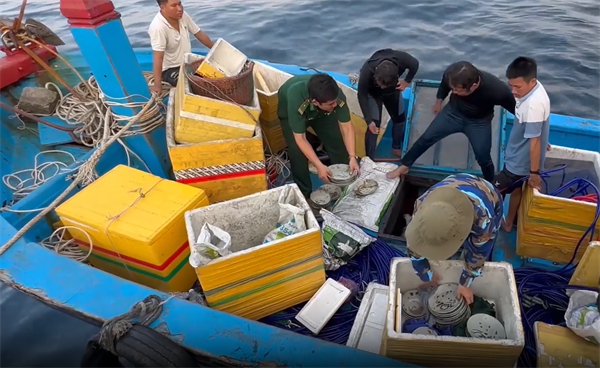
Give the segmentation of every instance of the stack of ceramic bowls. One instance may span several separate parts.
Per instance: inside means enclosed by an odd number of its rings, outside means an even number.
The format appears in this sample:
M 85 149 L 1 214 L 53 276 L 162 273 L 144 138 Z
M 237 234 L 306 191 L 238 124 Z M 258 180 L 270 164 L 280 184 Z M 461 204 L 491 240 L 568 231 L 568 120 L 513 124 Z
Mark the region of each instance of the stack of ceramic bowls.
M 342 189 L 338 186 L 333 184 L 325 184 L 318 189 L 326 192 L 330 195 L 332 203 L 338 200 L 342 193 Z
M 320 188 L 311 193 L 308 203 L 313 209 L 318 210 L 323 209 L 328 207 L 332 200 L 328 192 Z
M 412 334 L 419 335 L 425 335 L 434 336 L 438 336 L 438 332 L 433 329 L 429 327 L 419 327 L 412 332 Z
M 443 326 L 452 326 L 466 321 L 470 316 L 470 309 L 462 297 L 457 297 L 457 284 L 441 284 L 431 296 L 428 301 L 428 307 L 431 314 L 435 317 L 436 325 Z
M 495 339 L 497 340 L 506 339 L 506 333 L 502 323 L 498 319 L 486 314 L 475 314 L 468 319 L 466 329 L 466 335 L 469 337 L 478 338 Z
M 407 292 L 402 295 L 402 309 L 405 314 L 408 318 L 414 319 L 418 319 L 426 317 L 427 311 L 426 306 L 423 304 L 419 290 L 412 290 Z
M 352 183 L 356 180 L 357 176 L 355 173 L 351 174 L 350 172 L 349 165 L 341 164 L 330 165 L 329 168 L 332 174 L 329 180 L 334 184 L 341 186 L 346 186 Z

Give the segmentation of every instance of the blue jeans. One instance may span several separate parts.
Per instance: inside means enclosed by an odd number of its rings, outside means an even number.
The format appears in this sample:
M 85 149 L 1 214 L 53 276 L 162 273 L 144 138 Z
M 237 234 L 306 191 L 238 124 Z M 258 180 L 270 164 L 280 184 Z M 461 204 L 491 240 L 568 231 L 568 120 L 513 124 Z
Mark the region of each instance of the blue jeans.
M 401 101 L 402 96 L 400 90 L 395 90 L 392 94 L 380 96 L 376 98 L 369 95 L 369 103 L 375 124 L 379 128 L 381 124 L 382 106 L 384 106 L 390 115 L 393 123 L 392 130 L 392 149 L 401 149 L 403 141 L 405 129 L 405 116 L 403 104 Z M 365 146 L 366 154 L 369 158 L 374 159 L 376 152 L 378 134 L 371 133 L 368 129 L 365 135 Z M 366 122 L 367 126 L 372 122 Z
M 444 138 L 452 134 L 458 133 L 462 133 L 466 135 L 472 147 L 476 159 L 482 171 L 484 177 L 488 182 L 493 182 L 494 178 L 494 166 L 491 155 L 492 139 L 492 117 L 481 119 L 474 119 L 466 117 L 447 104 L 438 114 L 424 133 L 413 145 L 400 162 L 409 167 L 413 165 L 416 160 L 432 146 Z

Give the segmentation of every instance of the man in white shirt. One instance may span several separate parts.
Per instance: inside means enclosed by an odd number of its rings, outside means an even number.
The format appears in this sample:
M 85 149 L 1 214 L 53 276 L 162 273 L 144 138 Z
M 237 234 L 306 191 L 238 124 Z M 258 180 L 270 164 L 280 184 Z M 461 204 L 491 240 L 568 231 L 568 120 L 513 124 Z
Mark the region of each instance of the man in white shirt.
M 154 84 L 151 88 L 151 92 L 160 93 L 161 89 L 161 82 L 166 82 L 174 86 L 177 84 L 180 67 L 184 60 L 184 53 L 191 53 L 191 48 L 190 33 L 194 35 L 200 42 L 208 48 L 213 47 L 213 42 L 199 27 L 184 10 L 181 0 L 157 0 L 160 10 L 151 23 L 148 30 L 150 36 L 153 53 L 153 68 Z
M 529 185 L 541 191 L 541 183 L 540 172 L 544 167 L 545 154 L 548 148 L 549 131 L 550 101 L 545 89 L 537 79 L 537 65 L 534 59 L 526 57 L 518 57 L 507 68 L 506 75 L 513 94 L 516 98 L 515 119 L 507 144 L 505 154 L 505 165 L 502 171 L 495 176 L 494 185 L 504 195 L 511 193 L 508 212 L 503 227 L 506 232 L 511 231 L 516 217 L 522 194 L 522 184 L 526 179 Z

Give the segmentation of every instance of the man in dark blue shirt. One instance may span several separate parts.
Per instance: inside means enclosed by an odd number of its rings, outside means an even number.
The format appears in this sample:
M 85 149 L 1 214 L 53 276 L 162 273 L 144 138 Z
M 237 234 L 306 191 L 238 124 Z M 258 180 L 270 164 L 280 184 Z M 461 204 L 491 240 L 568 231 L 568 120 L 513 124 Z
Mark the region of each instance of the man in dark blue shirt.
M 437 93 L 437 100 L 433 108 L 437 115 L 425 132 L 413 145 L 401 160 L 402 166 L 388 174 L 389 179 L 406 174 L 413 163 L 433 145 L 451 134 L 462 133 L 467 136 L 484 177 L 488 181 L 493 182 L 495 171 L 491 155 L 492 139 L 492 123 L 495 106 L 501 106 L 514 115 L 516 102 L 514 97 L 507 85 L 494 75 L 480 70 L 468 62 L 462 61 L 451 65 L 446 69 Z M 442 101 L 452 92 L 449 103 L 441 110 Z

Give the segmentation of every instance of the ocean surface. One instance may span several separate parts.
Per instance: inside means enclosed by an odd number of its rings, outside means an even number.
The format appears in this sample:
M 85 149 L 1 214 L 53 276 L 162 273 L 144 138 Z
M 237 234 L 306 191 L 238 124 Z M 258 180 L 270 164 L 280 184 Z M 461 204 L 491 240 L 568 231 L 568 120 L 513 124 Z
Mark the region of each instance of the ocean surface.
M 518 2 L 507 0 L 484 1 L 416 0 L 244 0 L 189 0 L 184 2 L 187 11 L 213 40 L 222 37 L 251 57 L 346 73 L 357 72 L 367 57 L 380 48 L 395 48 L 405 50 L 419 59 L 420 67 L 417 78 L 439 79 L 446 66 L 455 61 L 466 60 L 495 75 L 503 76 L 507 65 L 516 57 L 522 55 L 535 57 L 539 66 L 539 79 L 549 92 L 554 113 L 600 119 L 600 6 L 596 0 L 526 0 Z M 58 312 L 21 293 L 0 285 L 0 366 L 78 366 L 86 341 L 98 328 Z M 116 2 L 133 47 L 149 48 L 147 28 L 158 9 L 155 0 L 121 0 Z M 68 44 L 59 50 L 64 53 L 77 51 L 66 21 L 60 14 L 58 0 L 30 0 L 25 16 L 41 21 L 57 33 Z M 17 17 L 20 1 L 0 1 L 3 17 Z M 202 47 L 195 40 L 192 47 Z

